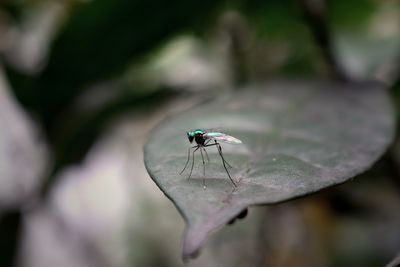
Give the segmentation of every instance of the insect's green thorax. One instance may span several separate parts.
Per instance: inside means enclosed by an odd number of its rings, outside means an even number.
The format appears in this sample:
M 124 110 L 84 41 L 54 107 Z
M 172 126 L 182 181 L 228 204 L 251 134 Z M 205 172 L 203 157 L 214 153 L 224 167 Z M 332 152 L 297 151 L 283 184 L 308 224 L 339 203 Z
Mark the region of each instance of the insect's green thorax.
M 188 134 L 188 136 L 194 137 L 199 134 L 203 134 L 206 133 L 202 130 L 199 129 L 194 131 L 189 131 Z

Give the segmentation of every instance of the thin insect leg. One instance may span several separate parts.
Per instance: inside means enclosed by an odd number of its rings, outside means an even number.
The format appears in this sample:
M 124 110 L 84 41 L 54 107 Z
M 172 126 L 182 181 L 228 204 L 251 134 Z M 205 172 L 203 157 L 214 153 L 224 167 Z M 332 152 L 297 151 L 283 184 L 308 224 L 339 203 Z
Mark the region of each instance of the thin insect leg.
M 205 163 L 202 150 L 202 148 L 200 145 L 200 149 L 203 165 L 203 187 L 206 188 L 205 183 Z
M 227 167 L 233 168 L 228 162 L 224 159 L 225 163 L 229 166 Z M 206 144 L 207 144 L 212 140 L 210 139 L 208 140 L 207 140 Z M 218 142 L 214 140 L 215 144 L 219 143 Z
M 221 156 L 224 167 L 231 181 L 236 188 L 237 185 L 236 184 L 230 175 L 226 167 L 225 162 L 226 162 L 224 158 L 222 153 L 222 149 L 220 145 L 221 144 L 219 144 L 216 142 L 220 156 Z
M 190 158 L 190 151 L 191 147 L 189 147 L 188 150 L 188 155 L 187 160 L 184 167 L 180 173 L 179 172 L 180 176 L 184 171 L 186 168 Z
M 188 179 L 190 179 L 190 177 L 191 177 L 194 165 L 194 153 L 198 150 L 200 146 L 196 146 L 196 148 L 197 149 L 193 150 L 192 157 L 192 162 L 191 169 Z
M 181 175 L 183 173 L 187 166 L 190 158 L 190 150 L 193 148 L 197 147 L 198 146 L 193 146 L 193 147 L 189 147 L 188 150 L 188 155 L 187 160 L 184 167 L 180 173 L 179 174 Z
M 210 162 L 210 160 L 207 152 L 205 148 L 203 146 L 202 148 L 204 151 L 208 162 Z
M 205 177 L 205 163 L 203 154 L 202 149 L 202 147 L 200 147 L 200 149 L 203 165 L 203 174 Z
M 206 155 L 208 163 L 210 160 L 208 154 L 205 148 L 203 147 L 205 146 L 209 145 L 207 144 L 212 140 L 210 139 L 208 140 L 206 140 L 203 146 L 202 147 L 202 148 L 204 151 Z
M 218 144 L 218 145 L 220 144 L 215 141 L 216 143 L 211 144 L 207 144 L 208 142 L 206 144 L 204 147 L 213 146 Z M 224 161 L 229 168 L 233 168 L 227 161 L 223 158 Z
M 236 183 L 235 183 L 230 175 L 228 170 L 227 169 L 225 164 L 226 162 L 223 156 L 222 151 L 220 144 L 215 141 L 215 143 L 213 144 L 206 145 L 207 147 L 210 146 L 217 146 L 217 149 L 222 160 L 223 164 L 223 165 L 228 175 L 228 176 L 235 187 L 237 186 Z
M 217 146 L 220 153 L 221 155 L 222 153 L 222 148 L 220 144 L 218 143 L 217 142 L 218 145 Z M 223 156 L 223 159 L 228 166 L 228 167 L 233 168 L 224 158 Z

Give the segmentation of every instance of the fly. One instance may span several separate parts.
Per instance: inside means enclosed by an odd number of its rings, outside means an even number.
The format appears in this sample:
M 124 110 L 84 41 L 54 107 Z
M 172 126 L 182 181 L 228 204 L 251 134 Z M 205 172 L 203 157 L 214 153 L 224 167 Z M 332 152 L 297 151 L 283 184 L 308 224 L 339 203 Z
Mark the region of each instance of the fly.
M 197 129 L 197 130 L 187 132 L 187 136 L 191 144 L 194 140 L 197 145 L 189 147 L 187 160 L 184 167 L 180 173 L 181 175 L 186 168 L 190 160 L 191 149 L 195 149 L 192 152 L 192 161 L 190 173 L 188 179 L 191 177 L 194 165 L 194 153 L 199 149 L 201 154 L 203 165 L 203 185 L 205 189 L 205 162 L 203 152 L 203 150 L 209 162 L 209 158 L 205 147 L 216 146 L 219 154 L 222 160 L 223 165 L 230 180 L 235 188 L 237 185 L 232 178 L 226 166 L 233 168 L 225 159 L 223 155 L 221 146 L 219 142 L 234 144 L 241 144 L 242 141 L 234 137 L 221 132 L 214 131 L 208 130 Z

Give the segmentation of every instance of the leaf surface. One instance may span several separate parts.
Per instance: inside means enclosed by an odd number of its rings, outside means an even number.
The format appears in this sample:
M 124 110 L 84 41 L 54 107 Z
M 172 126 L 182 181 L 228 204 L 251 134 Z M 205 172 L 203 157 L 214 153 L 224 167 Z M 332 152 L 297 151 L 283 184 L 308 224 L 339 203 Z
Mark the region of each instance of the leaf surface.
M 187 226 L 183 241 L 183 257 L 188 258 L 196 255 L 209 234 L 221 227 L 247 207 L 252 205 L 276 203 L 309 194 L 333 185 L 342 183 L 369 168 L 382 155 L 394 136 L 394 119 L 392 106 L 387 93 L 381 85 L 376 83 L 362 83 L 352 84 L 325 82 L 292 82 L 274 81 L 267 83 L 255 85 L 187 112 L 168 119 L 153 130 L 144 148 L 144 158 L 147 170 L 152 178 L 164 193 L 172 200 L 186 220 Z M 225 158 L 234 167 L 229 171 L 238 185 L 235 189 L 230 182 L 215 147 L 206 148 L 211 159 L 206 164 L 206 175 L 203 177 L 203 168 L 200 155 L 196 153 L 194 170 L 191 178 L 187 180 L 189 168 L 183 175 L 179 175 L 187 159 L 187 151 L 189 144 L 184 130 L 190 130 L 215 127 L 222 128 L 227 133 L 243 141 L 242 145 L 222 144 Z M 203 190 L 202 181 L 205 177 L 207 187 Z

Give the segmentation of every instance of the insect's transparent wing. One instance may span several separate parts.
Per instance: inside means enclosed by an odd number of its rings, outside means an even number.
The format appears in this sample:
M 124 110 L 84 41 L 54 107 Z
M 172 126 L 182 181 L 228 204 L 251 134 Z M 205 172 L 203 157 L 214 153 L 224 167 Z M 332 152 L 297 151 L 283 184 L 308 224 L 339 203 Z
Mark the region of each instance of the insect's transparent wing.
M 232 144 L 241 144 L 242 142 L 242 141 L 232 136 L 228 135 L 226 135 L 222 136 L 213 138 L 216 139 L 218 141 L 219 141 Z
M 220 128 L 206 128 L 208 129 L 204 129 L 202 130 L 206 133 L 210 133 L 214 134 L 218 133 L 223 134 L 223 130 Z
M 218 141 L 233 144 L 241 144 L 242 142 L 242 141 L 232 136 L 219 132 L 209 132 L 204 135 L 203 136 L 208 139 L 214 139 Z

